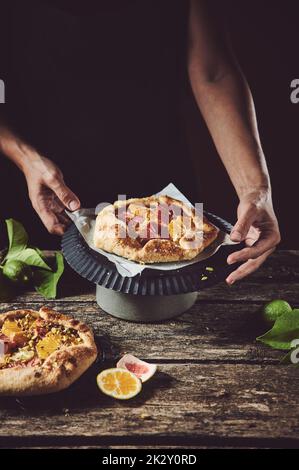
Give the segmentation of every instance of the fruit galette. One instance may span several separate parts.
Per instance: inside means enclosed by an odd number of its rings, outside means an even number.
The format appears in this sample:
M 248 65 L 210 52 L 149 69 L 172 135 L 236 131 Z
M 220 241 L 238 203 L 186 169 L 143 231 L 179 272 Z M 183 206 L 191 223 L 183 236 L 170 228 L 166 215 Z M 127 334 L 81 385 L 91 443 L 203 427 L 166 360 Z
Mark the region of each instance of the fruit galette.
M 94 234 L 94 247 L 113 253 L 128 259 L 143 263 L 169 262 L 193 259 L 216 239 L 219 231 L 214 225 L 210 223 L 204 215 L 196 213 L 195 209 L 180 201 L 167 196 L 153 196 L 144 198 L 118 201 L 105 207 L 97 216 Z
M 97 356 L 97 350 L 91 330 L 83 323 L 43 306 L 39 311 L 29 310 L 13 310 L 0 315 L 0 395 L 29 395 L 44 394 L 58 391 L 66 388 L 78 378 L 95 360 Z

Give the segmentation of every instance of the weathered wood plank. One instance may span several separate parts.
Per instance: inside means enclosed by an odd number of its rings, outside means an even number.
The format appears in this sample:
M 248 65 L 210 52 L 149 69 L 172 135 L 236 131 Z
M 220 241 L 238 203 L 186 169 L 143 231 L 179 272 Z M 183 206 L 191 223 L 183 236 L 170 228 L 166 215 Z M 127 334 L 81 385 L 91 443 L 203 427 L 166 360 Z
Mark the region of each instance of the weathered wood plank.
M 199 294 L 201 299 L 208 299 L 212 297 L 216 300 L 241 300 L 266 301 L 270 299 L 274 296 L 278 297 L 287 296 L 293 302 L 298 302 L 298 298 L 297 294 L 299 286 L 299 251 L 297 252 L 278 252 L 270 257 L 269 261 L 265 263 L 263 267 L 251 276 L 230 288 L 225 283 L 221 283 L 214 287 L 203 291 Z M 74 301 L 78 300 L 93 301 L 95 287 L 74 273 L 68 268 L 64 276 L 60 291 L 60 299 L 66 301 Z M 38 301 L 43 300 L 41 296 L 35 292 L 29 292 L 27 293 L 21 293 L 16 299 L 20 301 L 26 301 L 29 296 L 31 301 Z
M 84 438 L 106 438 L 107 442 L 115 437 L 122 437 L 125 446 L 127 436 L 137 436 L 142 444 L 142 437 L 163 438 L 189 438 L 198 445 L 212 438 L 227 439 L 265 439 L 274 440 L 280 438 L 297 440 L 299 446 L 299 378 L 298 369 L 292 366 L 220 365 L 161 364 L 159 372 L 149 383 L 145 384 L 142 393 L 134 399 L 127 402 L 119 402 L 100 394 L 95 384 L 96 366 L 89 371 L 80 381 L 68 390 L 52 396 L 21 399 L 5 398 L 0 399 L 0 446 L 4 439 L 22 437 L 23 443 L 28 438 L 36 436 L 40 439 L 46 436 L 59 442 L 59 438 L 74 437 L 79 440 L 81 435 L 84 446 Z
M 254 338 L 265 331 L 266 327 L 260 321 L 258 310 L 263 302 L 280 297 L 290 301 L 293 306 L 299 306 L 299 251 L 287 252 L 275 252 L 259 271 L 252 276 L 230 288 L 223 283 L 200 293 L 198 301 L 190 311 L 170 322 L 146 325 L 127 323 L 113 318 L 101 311 L 95 303 L 94 287 L 67 268 L 62 284 L 61 297 L 53 302 L 46 302 L 36 293 L 20 293 L 12 303 L 0 303 L 0 313 L 12 308 L 35 308 L 45 303 L 85 321 L 94 328 L 99 344 L 105 348 L 112 362 L 124 352 L 131 352 L 142 358 L 160 363 L 160 373 L 144 387 L 142 394 L 134 400 L 124 403 L 117 402 L 100 394 L 95 386 L 95 376 L 102 366 L 98 361 L 70 390 L 52 396 L 21 399 L 0 398 L 0 447 L 14 443 L 19 446 L 97 446 L 142 445 L 151 447 L 155 444 L 207 447 L 256 447 L 286 446 L 299 447 L 298 368 L 277 365 L 283 353 L 255 344 Z M 105 335 L 110 337 L 109 343 Z
M 282 282 L 276 281 L 265 283 L 243 280 L 230 287 L 229 287 L 223 283 L 217 285 L 209 289 L 204 290 L 199 293 L 199 300 L 206 300 L 213 299 L 217 302 L 232 302 L 236 301 L 243 302 L 257 302 L 264 303 L 274 299 L 282 298 L 290 302 L 296 308 L 299 304 L 299 282 Z
M 257 363 L 278 362 L 284 353 L 272 350 L 255 342 L 255 338 L 266 331 L 267 327 L 260 319 L 258 304 L 229 304 L 199 303 L 183 315 L 169 322 L 157 324 L 136 324 L 118 320 L 100 310 L 96 303 L 66 302 L 53 302 L 48 304 L 60 311 L 74 316 L 91 325 L 98 337 L 106 334 L 110 337 L 114 350 L 114 355 L 119 356 L 126 352 L 130 352 L 145 359 L 163 361 L 167 360 L 212 361 L 227 361 Z M 0 312 L 4 312 L 10 308 L 21 307 L 18 303 L 0 305 Z M 36 308 L 36 303 L 25 303 L 26 308 Z
M 219 302 L 231 301 L 264 302 L 280 297 L 285 298 L 295 306 L 299 306 L 299 251 L 279 251 L 271 256 L 267 262 L 259 270 L 251 276 L 229 288 L 225 283 L 220 283 L 212 288 L 201 290 L 199 297 L 200 300 L 213 300 Z M 82 301 L 90 302 L 95 300 L 95 286 L 89 282 L 83 279 L 75 273 L 69 268 L 67 268 L 59 287 L 57 301 L 69 301 L 67 302 Z M 43 299 L 37 292 L 21 292 L 12 299 L 19 302 L 33 301 L 38 302 L 43 302 Z
M 299 280 L 299 250 L 279 250 L 274 252 L 261 267 L 261 268 L 251 275 L 247 280 L 254 279 L 261 279 L 264 281 L 267 279 L 275 278 L 277 280 L 292 281 Z
M 211 288 L 202 290 L 199 294 L 198 299 L 203 301 L 226 302 L 243 301 L 256 303 L 257 302 L 263 303 L 274 299 L 281 298 L 288 300 L 294 307 L 299 307 L 299 282 L 274 282 L 265 283 L 243 280 L 229 288 L 225 283 L 221 283 Z M 79 301 L 92 302 L 95 300 L 95 286 L 90 284 L 88 285 L 84 282 L 77 284 L 68 284 L 64 281 L 63 289 L 60 289 L 59 297 L 55 300 L 58 302 L 69 302 L 71 303 Z M 32 302 L 41 303 L 45 301 L 43 297 L 36 292 L 32 291 L 27 291 L 14 296 L 13 301 L 23 303 L 28 301 Z

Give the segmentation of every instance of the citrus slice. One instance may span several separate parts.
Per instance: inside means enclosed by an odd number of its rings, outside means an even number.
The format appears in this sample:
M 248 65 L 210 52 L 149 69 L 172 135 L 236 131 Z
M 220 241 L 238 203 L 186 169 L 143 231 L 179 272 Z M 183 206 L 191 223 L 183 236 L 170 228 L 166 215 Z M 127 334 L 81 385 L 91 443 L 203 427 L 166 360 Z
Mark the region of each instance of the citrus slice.
M 134 356 L 130 354 L 126 354 L 117 362 L 117 368 L 125 369 L 131 372 L 139 378 L 143 382 L 145 382 L 151 378 L 155 373 L 158 367 L 154 364 L 150 364 L 146 362 L 141 360 Z
M 59 334 L 49 333 L 46 336 L 37 343 L 36 348 L 38 355 L 39 359 L 46 359 L 47 357 L 58 349 L 61 343 L 61 337 Z
M 2 327 L 2 333 L 8 337 L 9 337 L 14 334 L 18 333 L 22 333 L 22 329 L 20 328 L 15 320 L 5 320 Z
M 2 333 L 9 338 L 10 341 L 14 342 L 18 345 L 23 345 L 26 341 L 26 336 L 22 329 L 19 326 L 15 320 L 5 320 L 2 327 Z
M 112 368 L 102 371 L 97 377 L 97 384 L 100 389 L 104 394 L 108 395 L 117 399 L 126 400 L 131 398 L 137 395 L 141 391 L 142 385 L 140 379 L 135 375 L 131 372 L 127 370 L 119 368 Z

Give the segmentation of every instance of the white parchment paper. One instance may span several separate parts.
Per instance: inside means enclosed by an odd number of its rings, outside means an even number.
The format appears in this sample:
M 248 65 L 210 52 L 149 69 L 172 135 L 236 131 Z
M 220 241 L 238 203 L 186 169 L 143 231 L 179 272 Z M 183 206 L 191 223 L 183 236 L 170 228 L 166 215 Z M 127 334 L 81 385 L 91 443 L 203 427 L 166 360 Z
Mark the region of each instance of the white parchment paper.
M 91 248 L 107 258 L 110 261 L 114 263 L 118 271 L 122 276 L 131 277 L 141 273 L 145 269 L 168 270 L 172 270 L 181 268 L 209 258 L 217 252 L 222 245 L 235 244 L 230 239 L 229 235 L 222 231 L 220 231 L 216 240 L 193 260 L 167 263 L 140 264 L 136 262 L 128 260 L 115 254 L 108 253 L 103 250 L 96 248 L 93 243 L 93 236 L 96 218 L 95 209 L 80 209 L 73 212 L 66 211 L 69 217 L 74 223 L 87 244 Z M 192 205 L 184 195 L 171 183 L 156 195 L 167 195 L 183 202 L 189 205 Z

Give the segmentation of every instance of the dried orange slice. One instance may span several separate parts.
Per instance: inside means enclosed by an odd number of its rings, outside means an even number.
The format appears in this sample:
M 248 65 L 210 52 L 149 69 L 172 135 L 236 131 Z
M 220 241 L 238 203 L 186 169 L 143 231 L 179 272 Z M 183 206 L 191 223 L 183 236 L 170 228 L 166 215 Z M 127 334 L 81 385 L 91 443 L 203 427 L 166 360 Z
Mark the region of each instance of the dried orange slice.
M 20 333 L 22 333 L 22 329 L 18 326 L 17 322 L 13 320 L 5 320 L 2 327 L 2 333 L 8 337 L 9 337 L 13 334 Z
M 22 345 L 26 342 L 26 338 L 27 339 L 25 334 L 16 321 L 12 320 L 5 320 L 5 321 L 2 326 L 2 333 L 6 336 L 12 341 L 16 343 L 18 345 Z
M 142 385 L 140 379 L 135 375 L 131 372 L 127 370 L 119 368 L 112 368 L 102 371 L 97 377 L 97 384 L 101 391 L 105 394 L 114 397 L 114 398 L 124 400 L 129 399 L 137 395 L 142 389 Z
M 52 333 L 48 333 L 44 338 L 37 343 L 36 348 L 38 355 L 40 359 L 45 359 L 51 354 L 58 349 L 61 343 L 61 336 L 57 334 Z

